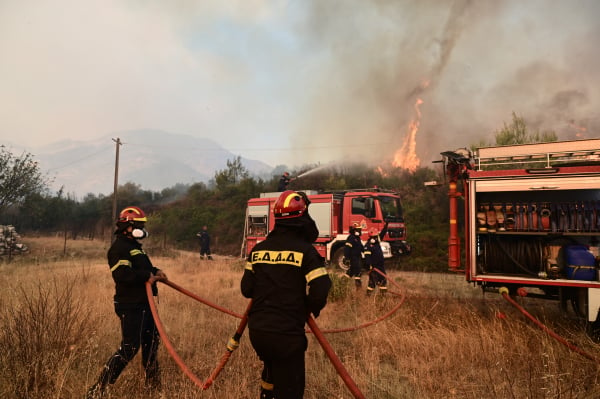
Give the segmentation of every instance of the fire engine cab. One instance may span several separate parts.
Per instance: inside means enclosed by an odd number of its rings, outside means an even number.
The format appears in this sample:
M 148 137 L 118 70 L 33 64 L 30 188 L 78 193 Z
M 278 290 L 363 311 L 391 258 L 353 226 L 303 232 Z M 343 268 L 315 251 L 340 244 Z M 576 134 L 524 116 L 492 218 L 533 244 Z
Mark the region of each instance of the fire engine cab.
M 317 250 L 330 264 L 340 266 L 344 271 L 349 267 L 343 263 L 344 246 L 351 226 L 356 223 L 362 227 L 361 241 L 365 242 L 368 238 L 368 233 L 371 228 L 375 228 L 380 231 L 388 224 L 387 232 L 381 243 L 385 258 L 401 255 L 407 255 L 410 251 L 410 247 L 406 240 L 406 229 L 400 197 L 397 193 L 376 188 L 368 189 L 349 190 L 330 192 L 319 192 L 312 190 L 296 190 L 305 192 L 311 202 L 309 206 L 309 213 L 316 223 L 319 231 L 319 236 L 314 245 Z M 261 193 L 260 197 L 250 199 L 247 204 L 244 240 L 242 252 L 246 257 L 257 243 L 263 241 L 274 226 L 273 205 L 281 193 L 277 192 Z
M 457 223 L 458 215 L 458 199 L 464 198 L 465 275 L 467 281 L 489 288 L 507 287 L 512 295 L 520 288 L 526 289 L 530 296 L 560 300 L 563 308 L 570 302 L 578 315 L 590 322 L 596 321 L 600 304 L 599 245 L 600 225 L 600 139 L 582 140 L 479 148 L 472 154 L 469 150 L 443 152 L 445 171 L 449 181 L 450 215 L 449 270 L 459 271 L 461 252 Z

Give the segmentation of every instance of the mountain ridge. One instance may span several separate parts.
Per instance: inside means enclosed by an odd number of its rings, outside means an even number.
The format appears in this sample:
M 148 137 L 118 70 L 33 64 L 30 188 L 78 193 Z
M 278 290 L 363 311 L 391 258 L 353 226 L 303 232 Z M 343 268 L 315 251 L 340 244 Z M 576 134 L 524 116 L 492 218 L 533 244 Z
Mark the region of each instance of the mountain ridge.
M 227 168 L 227 161 L 238 157 L 211 139 L 172 133 L 157 129 L 139 129 L 120 132 L 89 140 L 63 140 L 25 150 L 32 153 L 35 160 L 39 162 L 41 172 L 51 178 L 50 189 L 54 191 L 62 190 L 79 197 L 89 194 L 110 194 L 113 190 L 117 139 L 122 143 L 119 147 L 118 184 L 135 183 L 145 190 L 158 191 L 179 184 L 207 183 L 214 178 L 215 172 Z M 240 157 L 242 164 L 251 175 L 268 179 L 275 173 L 273 167 L 261 161 Z

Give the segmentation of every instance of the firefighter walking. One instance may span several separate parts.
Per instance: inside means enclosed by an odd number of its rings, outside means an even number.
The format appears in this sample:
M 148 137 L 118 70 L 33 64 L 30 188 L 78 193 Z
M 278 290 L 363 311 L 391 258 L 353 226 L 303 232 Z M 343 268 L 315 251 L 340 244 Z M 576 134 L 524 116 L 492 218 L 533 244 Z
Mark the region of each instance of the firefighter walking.
M 365 253 L 365 264 L 369 271 L 369 279 L 367 289 L 367 295 L 371 295 L 377 286 L 379 287 L 380 293 L 384 294 L 387 290 L 387 281 L 385 277 L 376 271 L 378 270 L 385 275 L 384 260 L 384 256 L 380 244 L 387 231 L 387 222 L 380 233 L 376 228 L 369 229 L 369 237 L 365 246 L 364 255 Z
M 364 248 L 361 238 L 362 228 L 358 223 L 353 223 L 353 226 L 350 228 L 349 235 L 346 240 L 344 250 L 344 254 L 345 262 L 349 262 L 349 268 L 345 275 L 354 279 L 356 288 L 361 288 L 361 273 L 362 267 L 361 265 L 363 256 Z
M 153 294 L 157 295 L 156 281 L 166 281 L 167 277 L 165 273 L 153 266 L 149 258 L 144 251 L 139 241 L 147 236 L 145 228 L 146 216 L 140 208 L 131 205 L 121 211 L 116 224 L 117 228 L 115 232 L 116 238 L 107 253 L 108 263 L 115 285 L 114 306 L 115 312 L 120 319 L 121 341 L 119 348 L 108 360 L 104 366 L 97 381 L 87 392 L 87 399 L 103 397 L 108 384 L 114 384 L 123 370 L 141 348 L 142 354 L 142 363 L 145 373 L 145 387 L 150 391 L 160 389 L 160 373 L 157 352 L 159 341 L 159 337 L 150 308 L 145 287 L 146 282 L 152 283 Z
M 305 333 L 305 323 L 310 312 L 317 317 L 326 303 L 331 281 L 325 268 L 324 260 L 312 245 L 318 236 L 318 228 L 308 212 L 310 202 L 305 194 L 288 190 L 282 193 L 274 205 L 275 226 L 266 239 L 255 246 L 248 257 L 241 283 L 241 291 L 244 296 L 253 300 L 248 315 L 249 337 L 252 345 L 263 364 L 260 399 L 299 399 L 303 397 L 305 386 L 305 352 L 307 348 L 307 339 Z

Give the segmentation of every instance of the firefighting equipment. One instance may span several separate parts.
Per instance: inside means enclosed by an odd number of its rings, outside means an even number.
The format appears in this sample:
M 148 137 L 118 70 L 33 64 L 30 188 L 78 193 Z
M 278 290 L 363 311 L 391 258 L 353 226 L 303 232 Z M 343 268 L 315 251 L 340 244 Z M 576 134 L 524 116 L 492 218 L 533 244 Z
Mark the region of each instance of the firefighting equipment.
M 130 206 L 125 208 L 121 211 L 119 215 L 118 222 L 146 222 L 147 220 L 145 213 L 137 206 Z
M 275 219 L 283 219 L 296 218 L 302 216 L 307 210 L 310 203 L 305 193 L 301 192 L 296 192 L 292 190 L 288 190 L 283 192 L 275 203 L 273 210 Z

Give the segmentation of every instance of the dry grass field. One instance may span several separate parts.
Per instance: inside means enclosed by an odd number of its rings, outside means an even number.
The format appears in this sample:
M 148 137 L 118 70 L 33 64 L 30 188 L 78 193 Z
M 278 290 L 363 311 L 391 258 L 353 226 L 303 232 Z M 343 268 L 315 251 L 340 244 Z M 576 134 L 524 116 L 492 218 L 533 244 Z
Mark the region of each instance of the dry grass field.
M 463 276 L 448 274 L 424 274 L 391 270 L 389 275 L 402 289 L 390 284 L 390 291 L 405 294 L 405 301 L 396 313 L 374 325 L 346 332 L 325 335 L 366 399 L 424 398 L 600 398 L 599 364 L 570 350 L 534 325 L 497 294 L 485 293 L 466 283 Z M 104 362 L 119 345 L 119 328 L 112 304 L 113 284 L 104 257 L 109 243 L 97 241 L 67 241 L 65 252 L 63 239 L 23 237 L 31 253 L 0 263 L 0 398 L 82 398 L 88 386 L 94 382 Z M 204 381 L 225 351 L 225 345 L 240 320 L 196 301 L 165 285 L 160 285 L 157 307 L 172 343 L 189 368 Z M 196 253 L 159 251 L 150 240 L 145 246 L 155 265 L 163 269 L 173 282 L 209 301 L 237 313 L 243 313 L 247 303 L 238 290 L 244 263 L 239 259 L 216 256 L 214 261 L 201 261 Z M 261 365 L 245 336 L 212 386 L 204 391 L 197 388 L 178 367 L 162 344 L 159 352 L 163 377 L 163 391 L 154 398 L 258 399 Z M 366 297 L 364 290 L 357 291 L 333 271 L 334 286 L 328 304 L 316 321 L 322 330 L 360 326 L 388 312 L 400 299 L 394 295 Z M 353 397 L 312 334 L 308 334 L 306 399 L 344 399 Z M 531 298 L 518 298 L 522 305 L 556 332 L 596 358 L 600 358 L 600 346 L 589 339 L 574 320 L 558 312 L 558 305 Z M 142 386 L 142 372 L 138 355 L 110 391 L 109 398 L 148 398 Z

